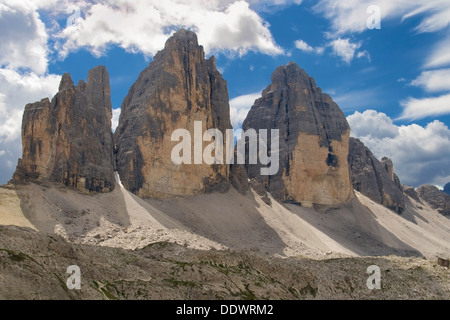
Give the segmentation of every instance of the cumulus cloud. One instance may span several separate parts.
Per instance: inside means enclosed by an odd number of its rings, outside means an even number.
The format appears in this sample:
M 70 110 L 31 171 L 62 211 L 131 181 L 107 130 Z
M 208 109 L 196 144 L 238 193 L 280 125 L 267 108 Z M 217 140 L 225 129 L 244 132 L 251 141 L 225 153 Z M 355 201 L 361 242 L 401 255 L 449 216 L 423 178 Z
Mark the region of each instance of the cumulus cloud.
M 413 120 L 420 119 L 432 116 L 438 116 L 443 115 L 450 114 L 450 94 L 447 94 L 436 97 L 422 98 L 421 99 L 411 98 L 411 97 L 401 103 L 404 109 L 399 119 L 406 119 Z
M 261 92 L 256 92 L 250 94 L 239 96 L 230 100 L 230 116 L 232 125 L 235 130 L 240 128 L 255 100 L 261 97 Z
M 57 91 L 60 79 L 60 75 L 53 75 L 39 76 L 34 73 L 22 74 L 16 71 L 5 69 L 0 69 L 0 118 L 3 120 L 0 125 L 0 142 L 11 141 L 17 139 L 20 135 L 21 119 L 24 107 L 28 103 L 40 100 L 45 97 L 52 97 Z
M 213 1 L 199 0 L 195 1 L 179 0 L 140 1 L 122 0 L 111 0 L 97 3 L 85 9 L 84 16 L 77 20 L 76 24 L 67 26 L 57 36 L 60 40 L 58 45 L 60 49 L 60 54 L 63 58 L 69 53 L 83 47 L 87 48 L 94 54 L 98 56 L 103 54 L 110 44 L 117 45 L 130 52 L 141 52 L 149 56 L 154 55 L 158 50 L 162 49 L 167 38 L 173 33 L 174 29 L 181 27 L 189 28 L 197 33 L 200 43 L 204 46 L 207 53 L 221 52 L 231 55 L 243 55 L 250 51 L 256 51 L 271 55 L 283 54 L 283 50 L 276 44 L 269 29 L 269 25 L 244 1 Z
M 424 184 L 430 184 L 441 185 L 445 184 L 450 176 L 450 130 L 445 124 L 437 120 L 430 123 L 423 127 L 416 124 L 397 126 L 392 121 L 386 114 L 377 112 L 373 110 L 368 110 L 362 113 L 358 112 L 346 117 L 352 129 L 352 136 L 359 138 L 374 154 L 379 159 L 384 156 L 388 156 L 393 160 L 396 172 L 399 176 L 403 184 L 418 186 Z
M 314 48 L 312 47 L 304 41 L 302 40 L 296 40 L 294 43 L 296 48 L 297 48 L 302 51 L 307 52 L 314 52 Z
M 362 113 L 357 111 L 353 114 L 347 117 L 348 122 L 351 126 L 352 134 L 358 137 L 365 137 L 369 136 L 372 138 L 382 139 L 385 138 L 392 138 L 396 137 L 399 133 L 399 129 L 387 115 L 383 113 L 379 113 L 374 110 L 367 110 Z
M 350 42 L 350 39 L 346 38 L 345 39 L 341 38 L 337 38 L 339 39 L 332 40 L 330 44 L 334 54 L 340 57 L 344 62 L 348 64 L 352 61 L 355 56 L 355 52 L 361 47 L 361 42 L 355 43 Z M 361 58 L 363 56 L 358 55 L 358 58 Z
M 322 47 L 315 47 L 315 48 L 311 46 L 303 40 L 299 39 L 294 42 L 295 47 L 300 50 L 309 53 L 315 53 L 320 55 L 323 54 L 324 50 L 324 48 Z
M 26 69 L 41 74 L 45 73 L 47 69 L 47 35 L 45 27 L 31 2 L 21 1 L 7 1 L 0 2 L 0 66 L 4 68 L 13 69 Z
M 356 56 L 358 59 L 361 58 L 365 57 L 370 63 L 371 59 L 369 52 L 366 50 L 358 52 Z

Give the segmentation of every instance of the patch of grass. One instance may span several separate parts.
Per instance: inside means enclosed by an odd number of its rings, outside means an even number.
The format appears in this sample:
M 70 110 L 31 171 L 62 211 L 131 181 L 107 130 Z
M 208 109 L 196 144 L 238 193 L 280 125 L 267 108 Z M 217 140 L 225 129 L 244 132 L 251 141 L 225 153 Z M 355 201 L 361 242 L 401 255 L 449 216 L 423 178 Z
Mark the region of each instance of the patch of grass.
M 310 294 L 314 297 L 316 297 L 318 289 L 314 287 L 308 282 L 308 284 L 304 287 L 300 289 L 300 294 L 304 296 Z
M 100 283 L 102 282 L 92 281 L 93 285 L 91 285 L 92 288 L 96 290 L 102 294 L 109 300 L 119 300 L 119 298 L 112 293 L 113 289 L 117 295 L 119 292 L 116 287 L 112 284 L 108 282 L 105 284 Z
M 244 300 L 257 300 L 257 298 L 254 292 L 249 289 L 249 284 L 244 284 L 245 290 L 241 290 L 241 295 Z
M 24 253 L 20 252 L 16 253 L 12 252 L 8 252 L 9 256 L 10 259 L 15 262 L 19 262 L 24 261 L 27 257 Z
M 291 286 L 291 287 L 288 288 L 288 290 L 294 297 L 298 299 L 299 297 L 300 299 L 300 297 L 296 289 Z
M 0 249 L 0 251 L 6 252 L 11 260 L 15 262 L 21 262 L 29 258 L 29 256 L 21 252 L 16 252 L 11 250 L 5 249 Z
M 120 300 L 116 297 L 105 288 L 100 288 L 100 291 L 104 294 L 107 299 L 112 300 Z

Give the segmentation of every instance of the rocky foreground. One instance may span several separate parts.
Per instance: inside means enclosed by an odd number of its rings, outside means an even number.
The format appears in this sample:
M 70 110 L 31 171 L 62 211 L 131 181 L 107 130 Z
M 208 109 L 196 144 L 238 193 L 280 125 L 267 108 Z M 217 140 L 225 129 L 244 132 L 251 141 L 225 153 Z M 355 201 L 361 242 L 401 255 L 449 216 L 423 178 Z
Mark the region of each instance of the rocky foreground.
M 437 265 L 436 261 L 422 258 L 379 257 L 343 258 L 320 260 L 297 257 L 285 259 L 265 256 L 257 252 L 223 251 L 199 251 L 168 243 L 156 243 L 135 251 L 123 249 L 72 244 L 57 236 L 40 233 L 25 228 L 0 226 L 0 299 L 7 299 L 450 299 L 449 270 Z M 66 283 L 70 275 L 66 271 L 70 265 L 79 265 L 81 273 L 81 290 L 69 290 Z M 366 283 L 369 276 L 366 271 L 370 265 L 379 265 L 381 273 L 381 289 L 369 290 Z

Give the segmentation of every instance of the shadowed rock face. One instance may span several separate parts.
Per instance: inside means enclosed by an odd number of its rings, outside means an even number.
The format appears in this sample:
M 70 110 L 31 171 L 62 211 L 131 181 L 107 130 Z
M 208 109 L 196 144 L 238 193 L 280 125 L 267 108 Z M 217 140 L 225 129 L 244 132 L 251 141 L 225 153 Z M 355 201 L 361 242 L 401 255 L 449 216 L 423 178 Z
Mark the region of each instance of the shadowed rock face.
M 69 74 L 64 74 L 60 83 L 59 91 L 52 100 L 46 99 L 27 105 L 24 112 L 22 124 L 22 145 L 23 155 L 19 162 L 12 181 L 16 183 L 47 181 L 57 182 L 84 192 L 108 192 L 114 190 L 113 142 L 112 144 L 111 121 L 112 114 L 111 105 L 109 75 L 105 67 L 99 66 L 89 71 L 87 83 L 81 80 L 76 87 Z
M 422 202 L 417 193 L 414 187 L 410 186 L 403 185 L 402 187 L 403 191 L 404 194 L 407 195 L 419 203 L 423 203 Z
M 214 56 L 206 61 L 203 47 L 198 45 L 197 38 L 193 32 L 180 30 L 166 42 L 165 48 L 156 54 L 149 66 L 143 70 L 123 101 L 119 125 L 115 133 L 117 168 L 125 188 L 142 197 L 165 198 L 175 196 L 191 195 L 218 190 L 226 190 L 229 185 L 229 165 L 185 164 L 175 165 L 171 158 L 172 149 L 180 142 L 171 140 L 172 133 L 177 129 L 187 129 L 191 135 L 192 164 L 194 151 L 194 121 L 201 121 L 203 132 L 211 128 L 219 129 L 224 135 L 226 129 L 231 128 L 229 112 L 229 102 L 226 82 L 216 68 Z M 211 143 L 204 141 L 202 150 Z
M 424 185 L 417 188 L 417 193 L 419 197 L 431 205 L 432 208 L 438 210 L 442 214 L 446 216 L 450 216 L 450 195 L 447 194 L 441 191 L 436 187 L 431 185 Z
M 256 100 L 243 124 L 243 130 L 279 129 L 279 170 L 277 174 L 270 176 L 260 176 L 261 165 L 247 165 L 248 176 L 261 182 L 272 195 L 279 200 L 300 203 L 305 206 L 310 206 L 314 204 L 333 205 L 344 203 L 354 197 L 347 160 L 350 129 L 343 113 L 334 101 L 317 87 L 313 78 L 309 77 L 306 72 L 293 62 L 288 65 L 277 68 L 272 75 L 272 82 L 262 93 L 262 97 Z M 271 143 L 269 138 L 269 149 Z
M 349 161 L 351 172 L 353 188 L 370 198 L 370 199 L 387 207 L 394 211 L 401 213 L 405 208 L 405 203 L 399 178 L 395 175 L 392 162 L 389 158 L 383 158 L 381 162 L 376 159 L 368 148 L 359 140 L 354 138 L 350 138 Z

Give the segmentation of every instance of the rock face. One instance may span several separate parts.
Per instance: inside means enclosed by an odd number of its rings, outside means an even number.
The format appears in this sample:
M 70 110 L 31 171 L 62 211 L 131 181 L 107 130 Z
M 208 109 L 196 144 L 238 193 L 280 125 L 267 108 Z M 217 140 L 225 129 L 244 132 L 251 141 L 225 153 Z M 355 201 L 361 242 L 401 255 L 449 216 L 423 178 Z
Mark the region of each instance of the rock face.
M 12 182 L 16 183 L 49 181 L 61 183 L 84 192 L 108 192 L 114 189 L 114 177 L 113 148 L 111 128 L 111 119 L 112 115 L 110 93 L 109 75 L 105 67 L 99 66 L 89 71 L 87 83 L 82 80 L 75 86 L 69 74 L 64 74 L 60 83 L 59 91 L 52 100 L 46 99 L 26 105 L 23 117 L 22 128 L 22 144 L 23 156 L 19 161 Z
M 405 208 L 405 203 L 399 178 L 395 175 L 392 162 L 389 158 L 383 158 L 381 162 L 376 159 L 368 148 L 359 140 L 354 138 L 350 138 L 350 146 L 348 160 L 350 165 L 353 188 L 365 195 L 374 201 L 383 205 L 400 214 Z
M 262 93 L 262 97 L 256 100 L 243 124 L 243 130 L 254 129 L 258 132 L 261 129 L 279 129 L 279 169 L 277 174 L 264 176 L 260 175 L 261 164 L 252 165 L 246 164 L 249 178 L 254 178 L 261 182 L 270 193 L 278 200 L 290 202 L 300 203 L 304 206 L 310 206 L 314 204 L 333 205 L 344 203 L 354 197 L 347 160 L 350 129 L 343 113 L 328 95 L 324 94 L 311 77 L 294 62 L 276 69 L 272 75 L 272 82 Z M 269 138 L 268 146 L 272 145 Z
M 403 192 L 406 196 L 407 195 L 416 201 L 420 203 L 422 203 L 422 202 L 419 197 L 414 187 L 410 186 L 407 186 L 403 185 Z
M 225 130 L 231 128 L 227 84 L 215 67 L 215 57 L 205 60 L 204 48 L 198 45 L 197 38 L 193 32 L 180 30 L 167 41 L 163 50 L 157 53 L 148 67 L 143 70 L 123 101 L 119 125 L 115 133 L 117 168 L 124 187 L 142 197 L 165 198 L 175 196 L 191 195 L 218 190 L 226 190 L 229 185 L 229 165 L 223 164 L 194 164 L 194 139 L 203 148 L 212 142 L 203 142 L 194 135 L 194 122 L 201 123 L 202 135 L 207 129 L 216 128 L 225 135 Z M 191 163 L 174 164 L 171 157 L 172 149 L 180 142 L 171 140 L 172 133 L 179 128 L 188 130 L 192 139 L 188 143 L 192 149 Z
M 417 193 L 421 199 L 425 201 L 430 204 L 433 209 L 437 209 L 440 213 L 446 216 L 450 216 L 450 196 L 445 193 L 441 191 L 436 187 L 431 185 L 424 185 L 417 188 Z

